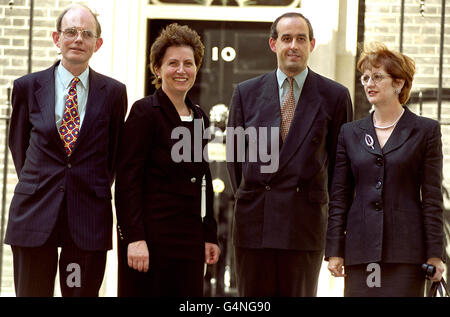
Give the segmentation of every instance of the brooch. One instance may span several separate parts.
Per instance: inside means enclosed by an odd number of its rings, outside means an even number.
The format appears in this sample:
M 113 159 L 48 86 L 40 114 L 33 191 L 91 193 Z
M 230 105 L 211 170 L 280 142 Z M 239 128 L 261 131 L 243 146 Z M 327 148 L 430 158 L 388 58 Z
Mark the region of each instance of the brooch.
M 374 150 L 374 141 L 371 135 L 367 134 L 365 136 L 365 141 L 368 147 L 369 147 Z

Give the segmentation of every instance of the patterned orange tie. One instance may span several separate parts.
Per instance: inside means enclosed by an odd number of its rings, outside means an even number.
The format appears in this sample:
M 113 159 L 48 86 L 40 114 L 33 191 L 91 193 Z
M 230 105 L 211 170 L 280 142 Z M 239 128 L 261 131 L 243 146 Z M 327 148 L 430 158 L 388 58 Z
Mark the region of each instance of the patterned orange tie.
M 283 103 L 281 107 L 281 131 L 282 140 L 284 141 L 289 131 L 292 119 L 294 115 L 295 107 L 295 101 L 293 85 L 293 79 L 292 77 L 288 77 L 287 79 L 289 83 L 289 90 L 283 101 Z
M 65 110 L 63 116 L 63 120 L 61 125 L 59 131 L 60 136 L 64 143 L 64 147 L 67 155 L 70 156 L 76 141 L 79 134 L 80 124 L 80 119 L 78 109 L 78 102 L 76 84 L 81 81 L 78 77 L 74 77 L 71 82 L 71 86 L 68 92 L 65 105 Z

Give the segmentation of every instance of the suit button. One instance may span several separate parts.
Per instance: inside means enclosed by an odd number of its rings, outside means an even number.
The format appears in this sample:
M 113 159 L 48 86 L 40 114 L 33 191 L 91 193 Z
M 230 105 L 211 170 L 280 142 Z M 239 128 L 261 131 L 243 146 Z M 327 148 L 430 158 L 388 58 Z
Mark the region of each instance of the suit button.
M 195 183 L 196 182 L 196 178 L 194 177 L 192 178 L 191 179 L 191 183 Z
M 69 162 L 67 165 L 67 166 L 69 169 L 73 167 L 72 166 Z
M 378 181 L 376 185 L 376 189 L 380 189 L 382 186 L 382 182 L 380 181 Z
M 271 187 L 269 186 L 267 186 L 265 187 L 267 191 L 270 191 L 271 189 Z
M 297 187 L 296 190 L 297 193 L 300 192 L 300 187 Z
M 380 202 L 376 202 L 375 205 L 375 210 L 377 211 L 381 211 L 382 209 L 381 203 Z
M 380 157 L 379 156 L 376 160 L 376 165 L 378 166 L 382 166 L 383 164 L 383 159 Z

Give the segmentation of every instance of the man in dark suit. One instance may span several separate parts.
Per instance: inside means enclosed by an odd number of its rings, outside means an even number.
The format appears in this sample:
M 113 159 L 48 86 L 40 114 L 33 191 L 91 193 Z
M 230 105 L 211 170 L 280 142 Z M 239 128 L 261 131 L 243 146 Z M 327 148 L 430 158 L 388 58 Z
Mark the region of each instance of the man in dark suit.
M 271 28 L 270 47 L 277 56 L 278 70 L 241 83 L 236 87 L 232 99 L 227 134 L 227 146 L 228 168 L 235 196 L 234 237 L 238 291 L 240 296 L 316 296 L 317 283 L 322 261 L 327 217 L 328 189 L 332 175 L 338 134 L 341 125 L 352 119 L 352 107 L 348 89 L 339 84 L 316 73 L 307 67 L 308 59 L 315 46 L 315 40 L 310 22 L 300 13 L 286 13 L 275 20 Z M 275 159 L 275 163 L 269 162 L 273 168 L 267 170 L 266 154 Z M 254 144 L 259 144 L 258 153 L 254 153 Z M 239 135 L 243 128 L 245 136 Z M 245 153 L 245 159 L 238 154 Z
M 10 130 L 10 147 L 19 181 L 15 189 L 11 204 L 5 242 L 11 245 L 13 253 L 15 287 L 17 296 L 53 296 L 58 260 L 58 247 L 61 247 L 59 266 L 61 292 L 63 296 L 97 296 L 104 276 L 107 250 L 112 248 L 112 223 L 111 186 L 114 180 L 115 158 L 118 141 L 127 107 L 126 87 L 117 81 L 95 72 L 87 66 L 91 57 L 102 45 L 101 28 L 95 15 L 85 6 L 75 5 L 64 11 L 57 20 L 57 31 L 53 33 L 54 44 L 61 50 L 62 60 L 46 70 L 24 76 L 15 81 L 12 98 L 13 108 Z

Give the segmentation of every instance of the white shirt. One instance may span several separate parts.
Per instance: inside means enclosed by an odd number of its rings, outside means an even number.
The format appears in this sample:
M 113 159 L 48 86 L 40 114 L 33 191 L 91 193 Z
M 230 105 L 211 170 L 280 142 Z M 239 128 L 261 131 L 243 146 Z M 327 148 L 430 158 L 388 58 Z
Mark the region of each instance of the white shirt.
M 299 100 L 305 81 L 308 74 L 308 67 L 302 72 L 293 77 L 294 79 L 293 83 L 295 103 L 297 104 Z M 280 107 L 283 103 L 283 101 L 289 90 L 289 82 L 287 79 L 288 76 L 278 68 L 276 74 L 278 82 L 280 98 Z
M 74 77 L 61 63 L 56 67 L 55 74 L 55 113 L 56 125 L 59 130 L 62 123 L 62 118 L 64 113 L 65 107 L 65 102 L 70 88 L 70 84 Z M 81 75 L 77 76 L 80 80 L 80 81 L 77 85 L 78 110 L 80 118 L 80 129 L 86 112 L 86 107 L 88 94 L 89 90 L 89 66 Z
M 180 114 L 180 118 L 182 122 L 192 122 L 194 118 L 192 110 L 189 109 L 190 114 L 187 116 L 181 116 Z

